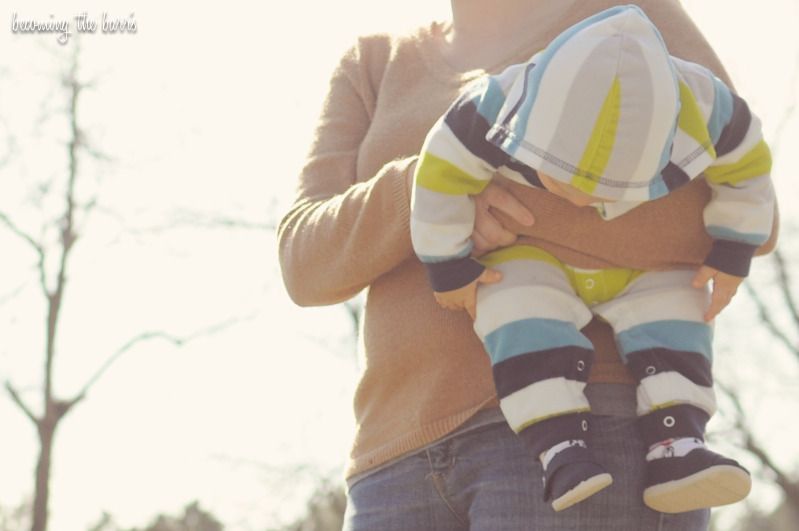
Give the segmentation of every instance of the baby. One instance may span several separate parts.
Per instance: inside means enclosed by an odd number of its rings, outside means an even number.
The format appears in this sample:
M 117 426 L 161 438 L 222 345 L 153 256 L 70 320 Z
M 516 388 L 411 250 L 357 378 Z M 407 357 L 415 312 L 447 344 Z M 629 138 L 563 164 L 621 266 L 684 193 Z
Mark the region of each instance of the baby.
M 637 6 L 616 6 L 570 27 L 526 63 L 511 66 L 499 75 L 485 77 L 462 94 L 428 133 L 414 177 L 411 229 L 414 251 L 426 267 L 437 301 L 446 308 L 468 310 L 489 355 L 501 408 L 510 426 L 543 464 L 546 496 L 558 512 L 611 485 L 612 477 L 593 459 L 588 443 L 590 406 L 583 392 L 593 358 L 592 345 L 580 331 L 597 314 L 613 327 L 621 357 L 638 381 L 638 412 L 641 437 L 648 448 L 644 503 L 658 512 L 680 512 L 737 502 L 748 494 L 752 483 L 748 472 L 736 462 L 704 447 L 704 428 L 716 408 L 712 379 L 712 318 L 725 307 L 746 275 L 755 251 L 770 235 L 776 201 L 770 175 L 771 158 L 756 118 L 741 99 L 704 67 L 670 56 L 657 29 Z M 700 270 L 659 271 L 624 269 L 585 270 L 573 267 L 541 249 L 521 244 L 503 248 L 478 259 L 470 257 L 475 213 L 472 196 L 481 192 L 496 172 L 533 187 L 543 188 L 579 206 L 592 207 L 606 221 L 622 215 L 644 202 L 655 200 L 696 178 L 704 178 L 713 192 L 703 214 L 713 244 Z M 713 279 L 712 295 L 705 285 Z

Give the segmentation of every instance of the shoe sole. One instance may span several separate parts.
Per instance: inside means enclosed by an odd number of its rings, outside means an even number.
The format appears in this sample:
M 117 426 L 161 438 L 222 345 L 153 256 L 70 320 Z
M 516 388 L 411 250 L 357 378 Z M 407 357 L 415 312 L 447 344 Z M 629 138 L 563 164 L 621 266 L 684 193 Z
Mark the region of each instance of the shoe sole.
M 585 480 L 552 502 L 552 506 L 555 511 L 561 511 L 573 505 L 582 501 L 612 484 L 613 480 L 611 475 L 607 473 L 603 473 Z
M 669 482 L 647 488 L 644 492 L 644 503 L 653 510 L 664 513 L 677 513 L 731 504 L 744 499 L 749 493 L 751 489 L 751 477 L 743 469 L 730 465 L 719 465 L 699 472 L 682 479 Z

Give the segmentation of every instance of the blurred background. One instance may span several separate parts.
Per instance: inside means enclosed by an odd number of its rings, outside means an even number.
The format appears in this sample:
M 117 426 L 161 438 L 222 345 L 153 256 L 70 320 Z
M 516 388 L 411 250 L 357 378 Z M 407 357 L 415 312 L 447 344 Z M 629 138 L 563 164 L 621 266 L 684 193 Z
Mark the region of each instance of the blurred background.
M 360 367 L 355 351 L 360 300 L 328 308 L 299 309 L 285 295 L 276 258 L 275 226 L 288 207 L 332 69 L 356 35 L 380 31 L 403 32 L 448 14 L 447 0 L 259 2 L 230 1 L 218 6 L 148 1 L 8 1 L 0 13 L 0 149 L 0 531 L 49 530 L 323 530 L 340 528 L 342 471 L 353 428 L 350 401 Z M 724 62 L 738 88 L 761 118 L 775 155 L 774 177 L 780 198 L 782 224 L 779 254 L 757 261 L 748 286 L 718 320 L 716 363 L 722 412 L 711 422 L 712 442 L 747 465 L 757 477 L 748 502 L 713 512 L 715 530 L 799 530 L 799 458 L 796 448 L 799 396 L 798 225 L 799 175 L 799 0 L 682 0 Z M 59 45 L 56 34 L 22 34 L 11 31 L 15 20 L 69 20 L 73 34 Z M 87 21 L 117 20 L 134 32 L 77 34 L 75 17 L 84 14 Z M 46 502 L 49 520 L 32 517 Z

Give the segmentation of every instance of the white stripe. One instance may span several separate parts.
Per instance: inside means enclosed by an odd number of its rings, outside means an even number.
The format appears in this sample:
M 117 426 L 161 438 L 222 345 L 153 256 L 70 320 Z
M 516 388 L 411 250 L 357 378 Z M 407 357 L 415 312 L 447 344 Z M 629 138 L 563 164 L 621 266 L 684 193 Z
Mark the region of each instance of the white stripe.
M 703 410 L 712 416 L 716 410 L 715 394 L 712 388 L 698 385 L 692 382 L 684 376 L 674 371 L 668 371 L 643 378 L 637 389 L 637 401 L 638 405 L 637 412 L 639 416 L 665 406 L 679 404 L 690 404 Z
M 706 226 L 719 225 L 744 234 L 762 234 L 766 237 L 770 234 L 773 223 L 773 210 L 774 194 L 773 183 L 767 174 L 759 177 L 746 180 L 735 187 L 720 185 L 710 185 L 714 193 L 714 200 L 708 203 L 704 211 L 704 218 Z
M 529 115 L 525 130 L 525 139 L 543 149 L 547 149 L 553 141 L 552 137 L 557 128 L 552 125 L 560 122 L 569 92 L 565 87 L 571 87 L 577 74 L 583 70 L 585 61 L 594 53 L 594 46 L 588 46 L 589 43 L 595 43 L 599 38 L 609 36 L 617 31 L 612 24 L 600 24 L 589 25 L 571 37 L 552 56 L 541 79 L 536 100 Z M 538 159 L 537 155 L 525 152 L 525 158 Z M 607 91 L 610 85 L 596 88 Z M 545 127 L 536 127 L 536 124 L 549 124 Z
M 692 93 L 706 123 L 710 120 L 715 102 L 715 85 L 712 78 L 712 74 L 704 67 L 695 63 L 672 57 L 672 60 L 680 74 Z
M 637 325 L 664 320 L 690 321 L 704 323 L 703 314 L 710 301 L 710 295 L 707 289 L 691 288 L 690 283 L 695 273 L 691 271 L 648 272 L 631 283 L 621 294 L 607 302 L 593 307 L 594 313 L 600 315 L 612 325 L 616 335 Z
M 542 454 L 543 455 L 539 458 L 545 471 L 549 464 L 557 454 L 564 450 L 577 446 L 588 449 L 585 441 L 581 439 L 573 439 L 564 441 L 555 445 Z
M 475 208 L 473 203 L 466 198 L 438 192 L 420 187 L 414 187 L 411 205 L 412 215 L 419 220 L 428 223 L 438 224 L 473 223 L 475 216 Z
M 659 162 L 672 130 L 671 126 L 677 116 L 677 103 L 679 95 L 674 74 L 670 67 L 670 58 L 664 47 L 643 49 L 642 56 L 647 62 L 652 85 L 654 107 L 642 152 L 637 165 L 630 177 L 630 182 L 648 182 L 657 173 Z M 659 42 L 659 37 L 653 33 L 654 29 L 647 24 L 647 30 L 652 33 L 649 42 Z M 628 89 L 635 90 L 635 86 Z M 623 93 L 626 88 L 622 87 Z
M 443 260 L 450 258 L 461 256 L 471 244 L 470 238 L 473 228 L 473 223 L 455 224 L 441 224 L 427 223 L 412 217 L 410 221 L 412 242 L 415 253 L 420 256 L 441 258 Z
M 713 157 L 707 149 L 703 147 L 693 138 L 679 127 L 675 133 L 673 140 L 672 149 L 671 160 L 677 165 L 692 179 L 698 175 L 714 162 Z
M 529 425 L 530 421 L 558 415 L 578 410 L 588 410 L 590 406 L 583 392 L 586 383 L 559 377 L 541 381 L 526 387 L 500 400 L 500 406 L 511 428 L 517 432 Z
M 575 323 L 578 330 L 584 327 L 591 320 L 592 314 L 576 296 L 570 295 L 556 288 L 545 286 L 525 286 L 512 288 L 496 292 L 488 297 L 480 298 L 478 302 L 477 319 L 474 325 L 475 330 L 482 341 L 489 334 L 504 325 L 518 320 L 534 318 L 550 319 Z M 481 286 L 478 292 L 488 287 Z
M 532 187 L 531 183 L 520 173 L 505 166 L 499 168 L 497 173 L 510 180 L 529 187 Z
M 682 457 L 686 455 L 696 448 L 705 448 L 704 442 L 700 439 L 691 437 L 686 437 L 658 443 L 652 447 L 646 456 L 646 461 L 651 461 L 655 459 L 670 457 Z
M 519 259 L 507 261 L 492 267 L 502 273 L 503 279 L 500 283 L 481 285 L 477 292 L 477 319 L 474 326 L 478 335 L 481 339 L 504 324 L 526 318 L 546 318 L 574 322 L 579 330 L 591 320 L 592 315 L 583 302 L 576 296 L 563 271 L 550 263 L 531 259 Z

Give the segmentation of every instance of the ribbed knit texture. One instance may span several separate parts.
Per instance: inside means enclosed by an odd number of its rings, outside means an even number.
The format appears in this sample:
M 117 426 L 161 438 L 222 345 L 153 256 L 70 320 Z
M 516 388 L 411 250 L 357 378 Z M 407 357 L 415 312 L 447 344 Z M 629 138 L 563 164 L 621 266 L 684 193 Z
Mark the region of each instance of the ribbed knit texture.
M 483 408 L 496 405 L 489 361 L 466 313 L 442 310 L 435 302 L 423 267 L 413 255 L 409 230 L 409 192 L 406 184 L 427 132 L 463 88 L 481 72 L 460 73 L 448 66 L 439 52 L 440 26 L 436 24 L 399 39 L 380 34 L 362 38 L 344 55 L 334 74 L 305 166 L 300 174 L 297 198 L 278 230 L 282 271 L 289 295 L 300 305 L 326 305 L 344 301 L 369 287 L 359 344 L 365 363 L 354 401 L 357 430 L 346 475 L 363 472 L 443 437 Z M 574 207 L 551 194 L 505 181 L 530 208 L 539 221 L 528 230 L 530 241 L 577 267 L 669 268 L 675 266 L 697 266 L 708 252 L 710 241 L 704 234 L 701 212 L 709 191 L 700 181 L 608 223 L 594 212 Z M 672 53 L 707 66 L 724 77 L 718 61 L 675 0 L 637 1 L 659 27 Z M 527 58 L 569 25 L 615 3 L 608 0 L 577 2 L 574 8 L 554 26 L 543 19 L 521 39 L 531 47 L 492 68 L 491 73 Z M 594 320 L 585 331 L 598 349 L 590 381 L 634 383 L 626 368 L 619 363 L 609 329 Z M 652 228 L 658 230 L 657 244 L 650 236 Z M 668 220 L 680 219 L 679 228 Z

